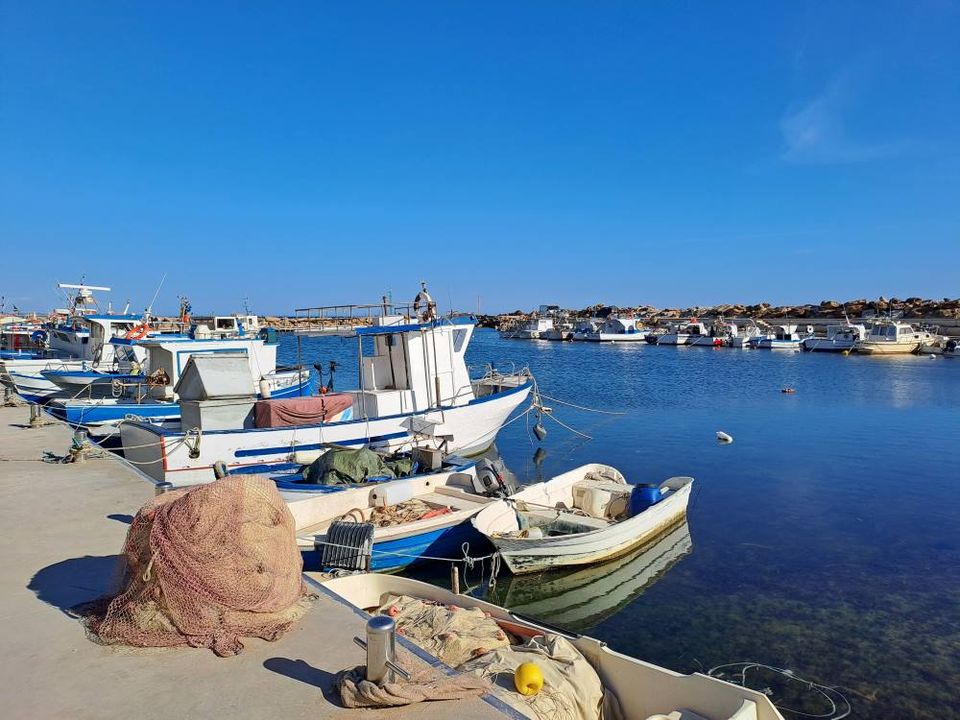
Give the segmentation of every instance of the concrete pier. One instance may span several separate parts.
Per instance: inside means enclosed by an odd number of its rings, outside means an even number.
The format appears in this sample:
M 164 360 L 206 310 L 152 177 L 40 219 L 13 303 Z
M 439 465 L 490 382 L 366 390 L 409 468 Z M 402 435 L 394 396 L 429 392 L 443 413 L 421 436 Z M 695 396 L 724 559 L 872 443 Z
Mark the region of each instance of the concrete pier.
M 2 715 L 9 718 L 60 718 L 102 720 L 106 718 L 272 718 L 316 720 L 320 718 L 472 719 L 502 716 L 482 698 L 423 704 L 387 710 L 349 710 L 342 708 L 332 682 L 337 671 L 364 663 L 364 653 L 351 640 L 364 634 L 364 619 L 356 611 L 323 594 L 296 628 L 275 643 L 249 639 L 242 654 L 224 659 L 203 649 L 137 649 L 100 646 L 88 640 L 79 621 L 69 614 L 70 608 L 103 595 L 112 588 L 117 558 L 131 518 L 154 490 L 114 456 L 68 465 L 42 462 L 44 451 L 65 455 L 73 433 L 58 422 L 39 428 L 28 428 L 29 408 L 0 408 L 0 616 L 4 637 L 0 674 L 0 686 L 4 687 Z M 426 664 L 398 647 L 405 660 L 417 667 Z

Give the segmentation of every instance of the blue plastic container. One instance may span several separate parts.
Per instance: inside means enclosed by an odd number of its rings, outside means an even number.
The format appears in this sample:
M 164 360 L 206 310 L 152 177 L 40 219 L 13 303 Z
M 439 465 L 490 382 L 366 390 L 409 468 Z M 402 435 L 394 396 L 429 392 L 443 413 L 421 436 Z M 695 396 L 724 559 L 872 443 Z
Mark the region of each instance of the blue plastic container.
M 646 484 L 638 484 L 633 487 L 630 498 L 630 517 L 635 516 L 647 509 L 658 502 L 662 499 L 661 491 L 658 485 Z

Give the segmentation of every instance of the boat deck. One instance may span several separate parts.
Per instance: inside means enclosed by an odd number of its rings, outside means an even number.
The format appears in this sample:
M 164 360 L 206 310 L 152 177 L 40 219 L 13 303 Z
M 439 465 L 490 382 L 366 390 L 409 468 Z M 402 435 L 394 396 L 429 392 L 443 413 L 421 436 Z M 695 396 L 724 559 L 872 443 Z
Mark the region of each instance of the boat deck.
M 40 429 L 28 429 L 28 408 L 0 408 L 0 554 L 0 614 L 7 629 L 0 683 L 11 690 L 5 694 L 5 717 L 95 719 L 135 716 L 154 719 L 283 717 L 289 719 L 392 717 L 396 720 L 454 718 L 465 720 L 502 716 L 501 711 L 481 698 L 416 705 L 384 711 L 343 709 L 332 684 L 337 671 L 363 663 L 365 654 L 351 640 L 364 633 L 364 617 L 321 590 L 319 599 L 298 626 L 275 643 L 247 639 L 242 654 L 226 659 L 202 649 L 137 649 L 100 646 L 88 640 L 79 622 L 68 614 L 71 607 L 106 594 L 112 585 L 118 553 L 133 515 L 154 489 L 113 456 L 68 466 L 40 462 L 44 450 L 65 454 L 72 432 L 59 422 Z M 425 663 L 401 649 L 414 665 Z
M 440 492 L 435 491 L 419 495 L 413 498 L 425 502 L 431 509 L 438 509 L 449 507 L 453 513 L 478 510 L 493 501 L 493 498 L 461 492 L 451 488 L 445 493 L 442 488 Z M 328 518 L 323 521 L 304 528 L 298 528 L 297 533 L 299 538 L 309 538 L 311 543 L 314 536 L 326 534 L 327 530 L 333 521 L 339 518 Z M 365 517 L 369 517 L 369 508 L 360 508 Z

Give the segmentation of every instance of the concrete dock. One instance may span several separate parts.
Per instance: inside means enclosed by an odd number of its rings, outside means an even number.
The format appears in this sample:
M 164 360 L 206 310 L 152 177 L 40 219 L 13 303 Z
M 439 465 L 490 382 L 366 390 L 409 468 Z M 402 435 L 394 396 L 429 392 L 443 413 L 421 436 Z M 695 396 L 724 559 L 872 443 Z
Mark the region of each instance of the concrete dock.
M 68 613 L 72 607 L 107 594 L 113 587 L 117 561 L 132 515 L 153 495 L 153 488 L 113 455 L 79 464 L 56 464 L 42 461 L 45 450 L 63 456 L 71 442 L 71 429 L 56 422 L 41 428 L 28 427 L 29 408 L 0 408 L 0 617 L 5 633 L 0 671 L 5 717 L 90 719 L 119 718 L 282 718 L 286 720 L 327 718 L 468 719 L 503 716 L 483 698 L 420 704 L 387 710 L 350 710 L 342 708 L 332 682 L 337 671 L 364 663 L 364 653 L 351 639 L 364 634 L 364 618 L 352 609 L 323 594 L 296 628 L 275 643 L 247 638 L 242 654 L 224 659 L 205 649 L 138 649 L 100 646 L 88 639 L 79 621 Z M 426 664 L 403 649 L 404 660 L 416 667 Z

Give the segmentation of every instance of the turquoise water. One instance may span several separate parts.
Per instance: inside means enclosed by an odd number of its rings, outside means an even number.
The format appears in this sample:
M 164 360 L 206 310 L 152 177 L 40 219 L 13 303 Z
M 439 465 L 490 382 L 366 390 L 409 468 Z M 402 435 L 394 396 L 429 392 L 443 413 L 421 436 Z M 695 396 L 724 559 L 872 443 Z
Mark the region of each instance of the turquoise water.
M 576 629 L 607 641 L 613 648 L 685 673 L 745 659 L 789 668 L 804 677 L 844 688 L 858 718 L 960 718 L 960 461 L 950 457 L 960 449 L 960 361 L 909 356 L 886 358 L 722 349 L 507 341 L 480 329 L 468 351 L 468 360 L 479 368 L 487 363 L 529 365 L 545 394 L 571 403 L 626 413 L 621 416 L 590 414 L 548 400 L 561 420 L 593 438 L 589 442 L 546 420 L 549 437 L 537 444 L 523 419 L 505 428 L 496 442 L 502 458 L 521 481 L 532 482 L 589 461 L 615 465 L 632 481 L 658 481 L 673 475 L 694 475 L 697 485 L 688 516 L 691 544 L 649 582 L 619 568 L 616 606 L 590 590 L 591 578 L 561 594 L 561 602 L 585 605 L 574 613 Z M 343 360 L 337 387 L 355 387 L 355 342 L 328 338 L 303 340 L 304 361 Z M 285 337 L 282 359 L 296 359 L 295 338 Z M 734 443 L 722 446 L 714 440 L 717 429 L 733 435 Z M 519 597 L 534 603 L 537 588 L 528 584 Z M 554 576 L 540 579 L 546 595 L 557 588 Z M 420 575 L 443 583 L 443 573 L 426 570 Z M 539 465 L 533 458 L 538 446 L 546 452 Z

